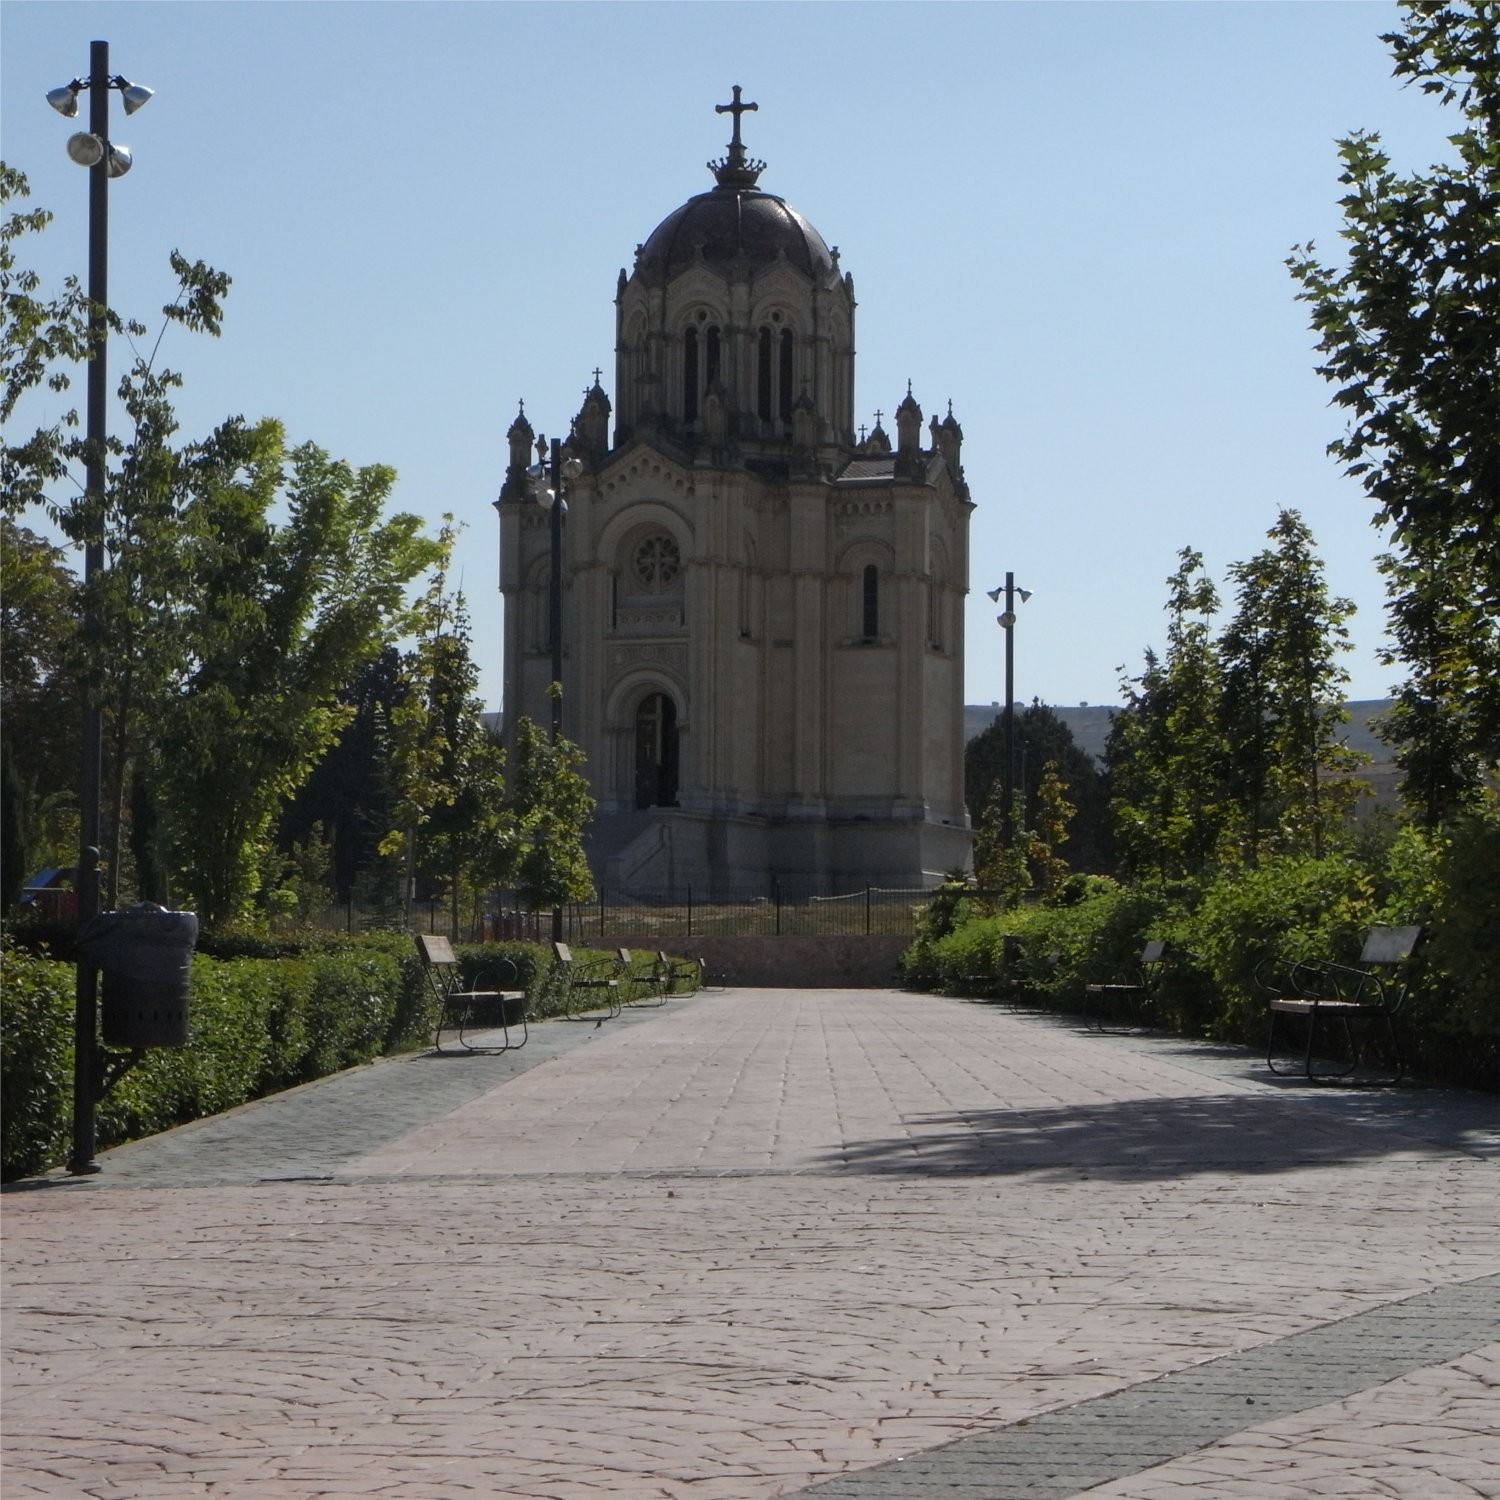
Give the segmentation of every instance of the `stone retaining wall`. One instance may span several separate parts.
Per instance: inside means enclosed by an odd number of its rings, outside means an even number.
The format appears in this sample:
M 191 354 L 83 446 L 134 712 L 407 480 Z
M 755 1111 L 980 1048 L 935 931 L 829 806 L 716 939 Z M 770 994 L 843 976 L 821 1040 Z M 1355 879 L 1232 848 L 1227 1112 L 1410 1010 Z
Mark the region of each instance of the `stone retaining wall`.
M 675 955 L 702 957 L 713 984 L 771 987 L 838 988 L 890 987 L 900 984 L 899 956 L 910 945 L 911 937 L 896 935 L 818 936 L 762 936 L 685 936 L 664 941 L 665 950 Z M 640 939 L 589 938 L 590 948 L 640 947 Z

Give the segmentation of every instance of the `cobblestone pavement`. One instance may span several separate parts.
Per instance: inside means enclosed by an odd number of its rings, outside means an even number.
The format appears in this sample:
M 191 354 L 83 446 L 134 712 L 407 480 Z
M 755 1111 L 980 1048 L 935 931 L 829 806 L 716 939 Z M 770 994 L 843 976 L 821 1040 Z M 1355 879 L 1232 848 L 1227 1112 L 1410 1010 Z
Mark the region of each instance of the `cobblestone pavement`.
M 5 1497 L 495 1497 L 753 1500 L 811 1490 L 821 1500 L 902 1496 L 1235 1500 L 1299 1496 L 1500 1496 L 1496 1372 L 1500 1111 L 1494 1098 L 1432 1091 L 1306 1090 L 1270 1080 L 1249 1054 L 1165 1039 L 1094 1036 L 1053 1018 L 898 992 L 741 990 L 627 1015 L 598 1029 L 551 1022 L 508 1057 L 389 1060 L 112 1153 L 98 1177 L 25 1184 L 4 1196 L 3 1477 Z

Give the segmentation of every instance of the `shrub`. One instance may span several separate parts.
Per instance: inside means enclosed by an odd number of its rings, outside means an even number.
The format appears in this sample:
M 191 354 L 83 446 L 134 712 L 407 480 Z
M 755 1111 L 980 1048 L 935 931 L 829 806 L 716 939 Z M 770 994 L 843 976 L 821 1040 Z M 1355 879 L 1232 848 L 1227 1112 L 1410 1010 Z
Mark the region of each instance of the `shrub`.
M 1192 953 L 1217 992 L 1206 1026 L 1210 1033 L 1228 1041 L 1259 1041 L 1264 1033 L 1267 996 L 1255 976 L 1271 957 L 1321 957 L 1349 963 L 1358 957 L 1363 933 L 1375 919 L 1374 882 L 1370 874 L 1345 855 L 1318 858 L 1295 856 L 1271 857 L 1255 867 L 1230 867 L 1215 874 L 1195 909 L 1178 927 L 1180 946 Z
M 6 945 L 0 948 L 0 991 L 4 994 L 0 1013 L 0 1099 L 4 1099 L 0 1123 L 0 1181 L 43 1170 L 65 1154 L 71 1108 L 73 1048 L 74 972 L 70 966 Z
M 192 962 L 189 1045 L 178 1049 L 149 1049 L 97 1106 L 97 1138 L 101 1147 L 140 1137 L 367 1060 L 414 1037 L 425 1041 L 428 1011 L 408 943 L 398 956 L 390 942 L 356 940 L 337 947 L 323 942 L 295 957 L 216 959 L 197 953 Z M 3 1044 L 4 1140 L 0 1171 L 6 1180 L 50 1167 L 64 1155 L 71 1111 L 73 973 L 72 965 L 10 950 L 4 953 L 5 1007 Z

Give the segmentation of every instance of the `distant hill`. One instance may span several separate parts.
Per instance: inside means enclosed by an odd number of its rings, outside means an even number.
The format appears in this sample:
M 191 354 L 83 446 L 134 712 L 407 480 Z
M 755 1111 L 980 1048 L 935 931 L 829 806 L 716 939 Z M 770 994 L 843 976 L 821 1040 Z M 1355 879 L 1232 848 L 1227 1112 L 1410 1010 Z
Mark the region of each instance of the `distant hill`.
M 1375 734 L 1375 723 L 1392 707 L 1392 699 L 1351 701 L 1344 705 L 1351 719 L 1346 728 L 1347 741 L 1351 748 L 1372 756 L 1372 765 L 1360 774 L 1378 783 L 1394 772 L 1390 750 Z M 1083 704 L 1075 706 L 1049 705 L 1060 720 L 1067 725 L 1079 747 L 1097 760 L 1102 760 L 1115 707 Z M 966 705 L 965 710 L 965 739 L 970 739 L 990 726 L 1003 712 L 1003 704 L 993 703 L 989 705 Z M 1026 706 L 1017 703 L 1018 713 Z

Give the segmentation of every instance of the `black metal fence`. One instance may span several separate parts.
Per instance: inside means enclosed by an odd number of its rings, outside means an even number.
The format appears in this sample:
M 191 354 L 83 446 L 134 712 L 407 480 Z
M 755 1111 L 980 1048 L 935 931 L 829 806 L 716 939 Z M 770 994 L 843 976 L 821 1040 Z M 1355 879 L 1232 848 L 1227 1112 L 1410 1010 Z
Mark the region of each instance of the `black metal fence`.
M 696 896 L 691 886 L 675 892 L 601 896 L 592 902 L 571 904 L 563 909 L 564 938 L 571 942 L 595 938 L 636 939 L 644 946 L 655 946 L 655 940 L 697 936 L 913 934 L 917 917 L 935 893 L 929 888 L 866 887 L 826 894 L 788 882 L 754 894 Z M 325 931 L 407 930 L 448 935 L 460 941 L 549 941 L 552 933 L 552 913 L 519 910 L 500 894 L 479 915 L 461 920 L 455 932 L 446 901 L 419 902 L 410 909 L 364 907 L 352 902 L 331 906 L 315 917 L 310 925 Z

